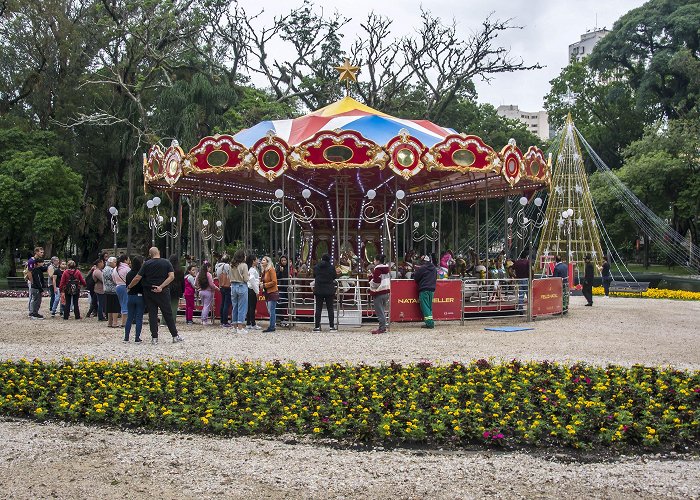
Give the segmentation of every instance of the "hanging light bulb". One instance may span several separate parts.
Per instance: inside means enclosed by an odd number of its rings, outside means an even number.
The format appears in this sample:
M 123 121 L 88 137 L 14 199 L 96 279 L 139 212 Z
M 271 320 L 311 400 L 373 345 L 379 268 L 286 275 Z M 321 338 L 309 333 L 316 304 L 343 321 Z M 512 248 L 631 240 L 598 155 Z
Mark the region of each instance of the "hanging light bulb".
M 303 191 L 302 189 L 302 194 L 303 198 L 307 199 L 307 200 L 309 199 L 311 195 L 311 191 L 308 189 L 304 189 Z
M 396 198 L 399 200 L 403 200 L 405 197 L 405 192 L 402 190 L 398 190 L 396 193 Z
M 156 196 L 156 197 L 153 198 L 153 205 L 157 207 L 158 206 L 161 204 L 161 198 Z
M 208 226 L 209 222 L 207 219 L 205 219 L 202 221 L 202 225 L 205 227 Z
M 373 189 L 371 189 L 367 191 L 367 198 L 370 198 L 368 199 L 373 200 L 376 196 L 377 194 L 375 190 Z
M 543 201 L 540 197 L 536 197 L 534 200 L 534 202 L 535 206 L 539 207 L 542 206 L 543 202 Z
M 507 220 L 507 222 L 509 225 L 513 223 L 513 219 L 512 217 L 508 217 Z
M 222 224 L 222 221 L 218 220 L 217 219 L 216 224 L 217 228 L 221 228 Z
M 519 199 L 519 203 L 523 206 L 525 206 L 526 205 L 528 201 L 527 197 L 524 196 Z
M 146 204 L 148 209 L 152 209 L 154 208 L 154 204 L 152 200 L 148 200 Z
M 275 192 L 274 194 L 276 198 L 280 199 L 283 198 L 284 194 L 284 192 L 283 190 L 278 188 Z

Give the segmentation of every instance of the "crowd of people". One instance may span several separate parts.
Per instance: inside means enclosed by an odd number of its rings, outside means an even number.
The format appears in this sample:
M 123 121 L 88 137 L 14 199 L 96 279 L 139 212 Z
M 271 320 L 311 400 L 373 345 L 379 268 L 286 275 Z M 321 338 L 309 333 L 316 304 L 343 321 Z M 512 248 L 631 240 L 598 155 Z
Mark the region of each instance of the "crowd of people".
M 40 311 L 44 290 L 48 291 L 50 314 L 68 320 L 72 311 L 76 320 L 81 318 L 79 298 L 84 290 L 89 294 L 89 307 L 85 317 L 107 322 L 107 327 L 123 329 L 125 342 L 130 342 L 132 329 L 134 342 L 142 342 L 143 317 L 147 312 L 152 344 L 158 343 L 158 326 L 165 323 L 174 342 L 182 342 L 176 322 L 180 301 L 184 297 L 185 324 L 194 324 L 197 296 L 201 305 L 199 320 L 205 326 L 215 324 L 214 301 L 217 292 L 221 297 L 218 311 L 219 325 L 240 334 L 259 329 L 266 333 L 275 332 L 277 325 L 288 326 L 290 285 L 297 273 L 285 255 L 280 256 L 276 265 L 268 255 L 259 259 L 238 249 L 231 257 L 223 254 L 213 267 L 206 259 L 200 266 L 192 263 L 184 268 L 175 254 L 164 260 L 156 247 L 150 248 L 146 259 L 139 255 L 111 256 L 105 252 L 97 258 L 84 277 L 74 260 L 63 261 L 56 256 L 44 261 L 44 249 L 38 246 L 27 264 L 25 274 L 29 287 L 28 315 L 32 319 L 44 319 Z M 334 305 L 338 290 L 339 273 L 326 253 L 313 265 L 311 286 L 315 303 L 313 332 L 321 332 L 322 313 L 325 306 L 330 331 L 337 331 Z M 434 328 L 432 304 L 438 278 L 455 263 L 447 251 L 438 263 L 434 256 L 423 255 L 412 261 L 410 266 L 411 276 L 417 283 L 419 303 L 424 321 L 423 328 Z M 368 269 L 369 293 L 379 325 L 371 334 L 380 334 L 387 331 L 389 302 L 392 272 L 384 254 L 377 254 Z M 517 284 L 519 305 L 523 304 L 532 265 L 525 250 L 516 261 L 511 261 L 500 255 L 490 262 L 488 271 L 483 265 L 474 265 L 474 271 L 485 276 L 510 280 Z M 592 305 L 593 270 L 591 260 L 587 257 L 583 286 L 588 305 Z M 257 298 L 263 294 L 270 319 L 264 331 L 256 320 Z M 568 268 L 557 255 L 552 275 L 568 280 Z M 603 265 L 604 280 L 611 272 Z

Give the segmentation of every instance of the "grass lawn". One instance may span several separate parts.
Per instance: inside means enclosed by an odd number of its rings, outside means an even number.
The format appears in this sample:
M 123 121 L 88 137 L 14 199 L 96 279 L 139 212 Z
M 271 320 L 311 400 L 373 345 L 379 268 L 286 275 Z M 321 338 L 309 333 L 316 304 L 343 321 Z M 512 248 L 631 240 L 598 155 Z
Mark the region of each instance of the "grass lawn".
M 669 267 L 665 265 L 651 265 L 647 268 L 640 264 L 627 264 L 627 269 L 634 274 L 647 274 L 652 273 L 676 276 L 688 276 L 693 275 L 693 273 L 680 266 Z M 614 274 L 617 270 L 617 266 L 613 263 L 612 268 Z

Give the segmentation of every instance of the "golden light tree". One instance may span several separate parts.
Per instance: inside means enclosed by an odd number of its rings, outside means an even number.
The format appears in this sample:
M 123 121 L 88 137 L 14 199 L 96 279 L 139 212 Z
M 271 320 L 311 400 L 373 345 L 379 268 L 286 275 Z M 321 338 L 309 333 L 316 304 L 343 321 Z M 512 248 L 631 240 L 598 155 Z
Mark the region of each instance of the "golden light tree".
M 604 258 L 599 230 L 585 171 L 580 145 L 577 138 L 574 124 L 569 113 L 565 124 L 556 159 L 545 217 L 546 222 L 541 232 L 537 254 L 539 262 L 543 264 L 554 259 L 557 254 L 562 257 L 562 261 L 574 263 L 575 269 L 582 273 L 585 254 L 591 255 L 594 265 L 601 265 Z

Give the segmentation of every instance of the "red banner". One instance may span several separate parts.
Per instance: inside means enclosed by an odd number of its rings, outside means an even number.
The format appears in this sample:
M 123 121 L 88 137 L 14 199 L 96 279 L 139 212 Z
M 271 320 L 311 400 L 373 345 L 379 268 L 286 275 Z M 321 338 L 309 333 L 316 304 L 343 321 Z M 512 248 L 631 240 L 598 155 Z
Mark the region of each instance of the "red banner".
M 418 322 L 423 321 L 423 317 L 418 300 L 417 283 L 413 280 L 391 279 L 390 308 L 390 322 Z M 433 319 L 437 321 L 452 320 L 461 320 L 462 288 L 462 282 L 458 280 L 438 280 L 433 302 Z
M 563 291 L 562 278 L 554 278 L 534 279 L 532 282 L 532 317 L 547 315 L 561 314 L 563 310 Z

